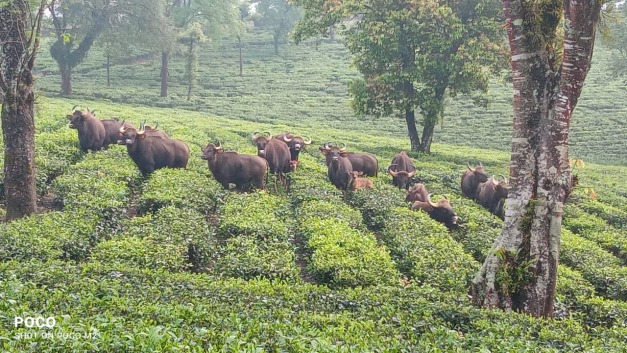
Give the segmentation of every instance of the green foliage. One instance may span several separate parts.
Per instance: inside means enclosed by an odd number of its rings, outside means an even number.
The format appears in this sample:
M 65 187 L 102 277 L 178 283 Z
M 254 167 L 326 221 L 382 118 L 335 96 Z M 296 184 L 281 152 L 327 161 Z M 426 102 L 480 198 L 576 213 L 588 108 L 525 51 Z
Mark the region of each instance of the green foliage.
M 345 222 L 352 228 L 358 230 L 366 230 L 362 221 L 362 217 L 360 212 L 342 203 L 335 203 L 327 201 L 315 200 L 311 201 L 303 202 L 297 209 L 296 213 L 301 223 L 307 223 L 310 221 L 314 221 L 311 218 L 325 219 L 331 217 Z
M 381 239 L 390 251 L 398 269 L 403 273 L 409 274 L 411 280 L 421 285 L 428 285 L 438 288 L 443 291 L 466 292 L 471 278 L 479 268 L 479 264 L 466 254 L 461 246 L 452 239 L 443 225 L 433 220 L 423 212 L 409 210 L 405 208 L 393 208 L 385 222 L 385 226 L 381 233 Z
M 560 256 L 560 262 L 572 267 L 581 272 L 584 278 L 594 285 L 597 292 L 601 295 L 612 299 L 623 300 L 627 300 L 627 268 L 620 265 L 620 260 L 609 253 L 603 250 L 595 243 L 577 236 L 566 230 L 562 231 L 562 244 Z
M 293 6 L 286 0 L 258 0 L 256 8 L 259 17 L 257 21 L 262 28 L 270 29 L 273 34 L 275 49 L 275 54 L 278 55 L 278 50 L 279 44 L 287 41 L 288 34 L 302 16 L 301 10 L 298 8 Z
M 71 212 L 52 212 L 23 219 L 7 224 L 0 224 L 0 261 L 8 261 L 13 260 L 22 261 L 30 259 L 46 260 L 50 259 L 85 260 L 89 255 L 91 249 L 99 240 L 96 236 L 96 229 L 98 217 L 91 212 L 84 209 L 78 209 Z
M 217 234 L 223 238 L 227 238 L 244 234 L 248 235 L 252 235 L 260 239 L 270 239 L 285 240 L 288 235 L 288 230 L 287 225 L 282 219 L 281 213 L 286 211 L 284 200 L 276 196 L 268 194 L 264 191 L 259 191 L 251 194 L 231 195 L 225 202 L 223 207 L 220 211 L 221 215 L 220 223 L 217 230 Z
M 354 64 L 362 75 L 363 79 L 352 81 L 349 90 L 353 96 L 352 107 L 358 115 L 379 117 L 395 114 L 405 118 L 407 113 L 417 110 L 423 115 L 422 126 L 433 127 L 441 119 L 444 108 L 445 91 L 454 97 L 459 93 L 468 95 L 478 92 L 487 93 L 489 77 L 487 66 L 503 66 L 505 61 L 500 52 L 503 39 L 502 29 L 495 19 L 500 7 L 493 1 L 472 1 L 466 4 L 431 2 L 419 3 L 412 1 L 376 1 L 372 4 L 355 1 L 335 1 L 299 0 L 294 2 L 304 7 L 306 14 L 295 30 L 297 41 L 320 34 L 327 35 L 327 28 L 332 25 L 338 25 L 346 39 L 348 48 L 353 55 Z M 345 25 L 346 16 L 361 16 L 359 21 Z M 430 141 L 432 136 L 427 132 L 421 137 Z
M 384 227 L 387 217 L 393 207 L 398 207 L 407 206 L 404 201 L 405 193 L 392 185 L 387 184 L 373 189 L 362 190 L 359 192 L 349 193 L 348 203 L 361 211 L 364 222 L 369 230 L 379 230 Z
M 213 213 L 217 210 L 218 204 L 224 200 L 225 194 L 222 188 L 215 180 L 193 170 L 183 169 L 164 168 L 154 172 L 144 186 L 143 191 L 139 197 L 138 210 L 140 214 L 151 212 L 155 212 L 161 208 L 170 205 L 179 208 L 190 208 L 198 211 L 204 214 L 209 214 Z
M 379 247 L 373 235 L 369 233 L 365 233 L 351 228 L 349 224 L 342 220 L 309 218 L 308 222 L 301 225 L 301 230 L 307 240 L 307 247 L 311 254 L 309 269 L 319 282 L 325 283 L 334 288 L 347 286 L 390 285 L 398 282 L 399 278 L 389 254 L 384 247 Z

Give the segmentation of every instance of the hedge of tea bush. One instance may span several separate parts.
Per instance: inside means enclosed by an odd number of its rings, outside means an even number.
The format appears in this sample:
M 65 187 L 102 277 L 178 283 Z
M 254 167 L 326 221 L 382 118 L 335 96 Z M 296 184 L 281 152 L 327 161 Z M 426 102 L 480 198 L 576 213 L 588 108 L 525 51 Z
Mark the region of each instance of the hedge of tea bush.
M 605 249 L 621 259 L 623 263 L 627 263 L 627 231 L 614 228 L 613 226 L 607 224 L 605 220 L 595 215 L 581 211 L 574 207 L 569 207 L 567 212 L 564 217 L 564 226 L 574 233 L 585 238 L 593 241 L 599 244 Z
M 293 236 L 290 231 L 289 220 L 289 203 L 286 198 L 269 194 L 265 191 L 257 191 L 245 194 L 230 194 L 226 200 L 219 208 L 219 220 L 216 229 L 216 235 L 219 241 L 212 270 L 216 274 L 229 277 L 236 277 L 248 279 L 258 277 L 288 280 L 295 283 L 300 280 L 293 243 Z
M 611 225 L 624 231 L 627 231 L 627 212 L 624 208 L 620 209 L 617 207 L 597 201 L 588 199 L 578 205 L 580 207 L 587 212 L 595 215 L 603 219 Z
M 88 257 L 92 247 L 99 241 L 97 234 L 97 227 L 100 220 L 98 216 L 85 209 L 77 209 L 72 212 L 59 212 L 55 211 L 37 215 L 7 223 L 0 223 L 0 261 L 8 261 L 12 260 L 23 261 L 31 259 L 46 260 L 51 259 L 84 260 Z
M 210 276 L 158 271 L 94 262 L 78 266 L 60 261 L 43 262 L 33 260 L 20 263 L 13 261 L 0 264 L 0 271 L 6 279 L 0 283 L 0 291 L 6 300 L 0 301 L 0 311 L 7 317 L 44 313 L 57 318 L 56 332 L 85 332 L 87 338 L 46 340 L 40 336 L 29 339 L 15 339 L 17 335 L 26 333 L 26 329 L 0 326 L 0 336 L 5 337 L 3 348 L 8 351 L 31 352 L 80 352 L 100 349 L 133 352 L 154 351 L 286 351 L 311 352 L 346 351 L 535 351 L 569 352 L 576 351 L 620 351 L 624 344 L 624 328 L 616 325 L 589 330 L 575 319 L 544 320 L 514 313 L 474 308 L 457 295 L 448 295 L 430 287 L 374 287 L 339 290 L 305 284 L 297 286 L 278 281 L 258 280 L 245 281 L 234 279 L 220 280 Z
M 427 284 L 443 291 L 466 292 L 471 278 L 479 270 L 479 263 L 472 259 L 464 250 L 461 245 L 453 240 L 445 226 L 433 220 L 425 213 L 421 211 L 414 211 L 404 208 L 394 208 L 386 220 L 385 226 L 381 232 L 381 239 L 390 251 L 398 269 L 403 273 L 409 274 L 410 279 L 420 284 Z
M 390 184 L 385 184 L 373 189 L 367 189 L 356 192 L 352 192 L 348 194 L 348 203 L 361 211 L 364 222 L 369 230 L 379 230 L 384 227 L 387 218 L 394 207 L 407 207 L 407 202 L 404 201 L 406 194 L 405 190 L 401 190 Z
M 52 132 L 42 132 L 36 135 L 35 142 L 36 149 L 35 154 L 37 189 L 39 193 L 44 193 L 48 190 L 48 185 L 57 177 L 65 172 L 69 166 L 79 161 L 83 154 L 78 143 L 77 131 L 68 128 Z
M 113 263 L 140 268 L 148 268 L 175 271 L 191 270 L 199 272 L 207 271 L 216 250 L 217 245 L 208 221 L 203 215 L 196 211 L 190 209 L 167 206 L 152 214 L 123 220 L 117 234 L 110 239 L 99 244 L 93 250 L 92 259 L 104 263 Z
M 307 220 L 299 225 L 299 232 L 304 238 L 306 243 L 305 247 L 309 257 L 308 272 L 312 274 L 319 283 L 328 284 L 331 288 L 377 285 L 392 285 L 399 282 L 400 275 L 396 270 L 393 262 L 385 247 L 379 246 L 373 234 L 354 229 L 350 224 L 342 219 L 332 218 L 320 218 L 303 214 L 302 219 Z
M 592 241 L 585 239 L 573 234 L 565 228 L 562 232 L 561 241 L 560 262 L 580 271 L 584 278 L 594 285 L 598 294 L 611 299 L 623 300 L 627 300 L 627 267 L 621 266 L 621 261 Z
M 193 170 L 185 169 L 164 168 L 155 171 L 145 183 L 142 188 L 142 192 L 139 197 L 138 208 L 138 213 L 143 214 L 150 212 L 154 212 L 165 206 L 173 206 L 181 208 L 191 208 L 205 214 L 210 214 L 216 212 L 219 203 L 223 202 L 225 195 L 222 187 L 213 178 L 209 178 L 206 174 L 201 174 Z

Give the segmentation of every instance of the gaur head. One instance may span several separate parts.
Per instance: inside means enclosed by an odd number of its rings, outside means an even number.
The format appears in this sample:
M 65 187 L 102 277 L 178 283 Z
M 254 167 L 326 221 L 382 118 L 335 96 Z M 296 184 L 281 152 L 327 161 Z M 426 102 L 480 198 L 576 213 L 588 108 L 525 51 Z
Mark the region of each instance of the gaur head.
M 336 165 L 339 163 L 339 158 L 342 157 L 346 157 L 348 156 L 348 152 L 346 150 L 346 146 L 344 143 L 342 148 L 335 146 L 328 142 L 326 142 L 323 147 L 320 147 L 321 152 L 326 156 L 329 156 L 331 160 L 331 164 Z
M 267 131 L 260 134 L 259 132 L 254 132 L 251 136 L 252 141 L 257 145 L 258 152 L 258 156 L 265 158 L 265 152 L 266 144 L 271 140 L 272 136 L 269 132 L 268 133 Z
M 86 112 L 84 112 L 80 110 L 75 110 L 76 106 L 75 105 L 72 109 L 72 113 L 67 115 L 67 117 L 69 121 L 69 127 L 75 129 L 80 129 L 85 123 L 86 119 L 93 116 L 89 110 L 88 108 Z
M 495 197 L 499 199 L 503 199 L 508 197 L 508 193 L 509 189 L 508 182 L 506 177 L 500 174 L 499 175 L 500 179 L 498 182 L 494 176 L 493 175 L 490 179 L 490 183 L 491 182 L 495 191 Z
M 482 183 L 487 182 L 488 178 L 489 178 L 485 171 L 484 167 L 480 161 L 479 165 L 474 168 L 470 167 L 470 165 L 468 161 L 467 163 L 467 167 L 470 172 L 471 172 L 475 179 L 475 183 Z
M 214 159 L 219 154 L 224 152 L 224 150 L 220 143 L 215 144 L 209 143 L 206 147 L 202 148 L 201 147 L 202 152 L 201 159 L 206 160 L 210 161 Z
M 135 127 L 125 127 L 123 123 L 119 130 L 117 144 L 122 145 L 132 145 L 136 143 L 138 139 L 145 139 L 146 135 L 143 124 L 138 131 Z
M 410 171 L 397 171 L 395 167 L 398 165 L 393 164 L 388 167 L 387 171 L 390 175 L 397 179 L 399 185 L 398 186 L 402 188 L 409 189 L 409 184 L 410 178 L 414 176 L 416 172 L 416 168 L 412 165 L 410 165 Z
M 290 148 L 296 151 L 299 151 L 306 146 L 311 144 L 312 142 L 311 138 L 299 136 L 300 135 L 286 134 L 283 137 L 284 142 L 286 142 Z
M 441 199 L 434 203 L 431 199 L 431 194 L 428 194 L 427 201 L 431 207 L 431 210 L 427 213 L 429 213 L 431 218 L 437 221 L 445 224 L 447 228 L 451 229 L 455 229 L 458 227 L 458 223 L 459 219 L 453 210 L 451 205 L 448 199 L 445 195 L 443 200 Z

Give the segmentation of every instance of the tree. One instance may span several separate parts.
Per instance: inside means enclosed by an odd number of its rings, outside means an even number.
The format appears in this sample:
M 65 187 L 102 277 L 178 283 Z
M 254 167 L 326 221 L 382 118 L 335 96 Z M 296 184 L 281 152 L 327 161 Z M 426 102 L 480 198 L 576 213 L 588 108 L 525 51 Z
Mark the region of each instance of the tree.
M 125 5 L 125 9 L 110 17 L 108 25 L 98 37 L 97 43 L 104 51 L 107 62 L 107 85 L 110 86 L 110 68 L 112 60 L 128 58 L 131 50 L 136 49 L 148 51 L 152 53 L 156 51 L 160 52 L 164 48 L 170 48 L 176 40 L 172 35 L 172 23 L 165 15 L 165 0 L 134 0 Z
M 62 81 L 61 86 L 61 95 L 71 95 L 72 89 L 71 79 L 73 70 L 85 57 L 97 37 L 106 27 L 108 23 L 111 9 L 114 5 L 109 1 L 105 1 L 103 7 L 99 1 L 65 0 L 52 0 L 48 7 L 55 30 L 56 39 L 50 48 L 51 55 L 59 67 Z
M 175 25 L 171 29 L 174 33 L 174 37 L 179 39 L 191 30 L 191 26 L 197 26 L 193 23 L 201 24 L 203 34 L 210 39 L 218 39 L 226 32 L 240 25 L 237 0 L 170 0 L 166 5 L 163 15 Z M 167 47 L 162 49 L 161 82 L 161 96 L 166 97 L 168 93 L 169 70 L 168 68 L 170 56 L 175 47 Z
M 297 8 L 289 4 L 287 0 L 262 0 L 257 3 L 257 11 L 260 15 L 261 28 L 266 28 L 271 30 L 273 35 L 273 40 L 275 55 L 279 55 L 279 44 L 287 42 L 288 34 L 294 27 L 296 23 L 302 16 L 300 9 Z
M 191 94 L 196 78 L 198 59 L 198 46 L 203 43 L 207 42 L 208 38 L 203 33 L 201 24 L 197 22 L 193 22 L 188 27 L 187 31 L 184 32 L 179 39 L 180 42 L 185 43 L 188 47 L 186 70 L 186 74 L 188 83 L 188 88 L 187 101 L 191 101 Z
M 511 184 L 507 201 L 503 229 L 479 272 L 472 282 L 471 293 L 473 301 L 477 305 L 520 311 L 536 316 L 549 317 L 553 315 L 563 207 L 573 185 L 569 160 L 569 124 L 587 74 L 590 68 L 597 26 L 603 1 L 552 0 L 548 1 L 529 1 L 503 0 L 507 32 L 510 45 L 514 94 L 514 109 L 512 151 L 510 170 Z
M 296 26 L 295 37 L 297 42 L 314 35 L 330 36 L 330 29 L 336 28 L 345 37 L 350 51 L 354 56 L 354 64 L 363 75 L 363 79 L 353 81 L 349 89 L 353 98 L 352 106 L 358 115 L 385 116 L 397 114 L 406 122 L 412 150 L 430 152 L 435 126 L 443 117 L 445 99 L 447 94 L 453 97 L 459 94 L 473 95 L 476 103 L 488 104 L 481 94 L 487 91 L 491 67 L 497 69 L 504 66 L 505 60 L 503 54 L 504 34 L 497 18 L 499 11 L 496 0 L 394 0 L 378 0 L 366 2 L 355 0 L 339 1 L 325 0 L 321 6 L 318 0 L 293 0 L 305 8 L 305 18 Z M 422 138 L 418 135 L 415 114 L 417 108 L 422 116 Z
M 0 47 L 2 54 L 0 58 L 0 91 L 4 94 L 1 116 L 4 146 L 4 186 L 6 198 L 6 220 L 11 220 L 34 214 L 37 209 L 37 199 L 35 183 L 34 102 L 33 84 L 34 82 L 32 73 L 39 44 L 42 19 L 47 1 L 41 0 L 37 5 L 35 13 L 31 13 L 31 2 L 27 0 L 0 1 Z
M 604 44 L 616 54 L 612 59 L 610 63 L 610 70 L 613 76 L 622 76 L 627 74 L 627 4 L 623 3 L 615 12 L 618 16 L 616 21 L 609 26 L 609 35 L 603 36 Z

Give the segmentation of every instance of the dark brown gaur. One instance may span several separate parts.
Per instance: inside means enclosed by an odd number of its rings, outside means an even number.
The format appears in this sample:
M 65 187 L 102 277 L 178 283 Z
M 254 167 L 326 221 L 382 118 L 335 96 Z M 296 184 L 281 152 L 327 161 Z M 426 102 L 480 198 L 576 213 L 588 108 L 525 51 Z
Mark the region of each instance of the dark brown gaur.
M 409 189 L 409 184 L 410 178 L 414 176 L 416 172 L 416 168 L 410 158 L 405 151 L 402 151 L 393 157 L 391 165 L 387 169 L 388 173 L 392 176 L 392 184 L 402 189 Z
M 434 219 L 434 220 L 444 224 L 448 229 L 452 230 L 458 228 L 458 218 L 449 202 L 448 198 L 441 199 L 434 203 L 431 199 L 431 194 L 427 194 L 427 201 L 415 201 L 410 208 L 413 210 L 422 210 L 429 214 L 430 218 Z
M 351 164 L 352 169 L 354 170 L 363 172 L 364 176 L 377 176 L 378 172 L 378 162 L 377 158 L 373 155 L 368 153 L 360 153 L 348 152 L 347 157 Z M 329 149 L 334 145 L 330 142 L 326 142 L 323 146 L 319 148 L 322 152 L 323 149 Z M 326 155 L 326 161 L 327 167 L 331 161 L 329 155 Z M 343 148 L 346 149 L 346 144 L 343 144 Z
M 133 127 L 128 128 L 122 125 L 119 130 L 119 137 L 117 143 L 121 145 L 126 145 L 129 154 L 144 176 L 148 175 L 154 171 L 165 167 L 176 168 L 185 168 L 187 164 L 189 156 L 189 148 L 185 142 L 181 140 L 169 138 L 159 134 L 155 134 L 144 130 L 144 124 L 143 122 L 139 130 Z
M 82 151 L 87 152 L 88 150 L 95 151 L 101 150 L 106 137 L 106 132 L 102 121 L 93 116 L 88 110 L 84 112 L 76 109 L 76 106 L 74 106 L 71 113 L 67 117 L 70 121 L 68 126 L 77 130 L 80 145 Z
M 503 175 L 499 175 L 503 178 L 497 182 L 496 178 L 493 176 L 480 185 L 480 189 L 478 195 L 478 203 L 497 216 L 502 219 L 504 219 L 504 203 L 508 196 L 509 188 L 506 178 Z
M 275 191 L 278 191 L 277 181 L 280 182 L 285 189 L 289 189 L 289 182 L 286 174 L 290 172 L 292 169 L 290 162 L 290 154 L 288 146 L 283 142 L 277 139 L 273 139 L 271 134 L 265 131 L 264 135 L 259 135 L 259 132 L 254 132 L 251 137 L 253 141 L 257 146 L 258 150 L 258 156 L 266 159 L 271 173 L 276 175 L 275 186 Z
M 264 181 L 268 168 L 267 161 L 263 158 L 255 155 L 239 154 L 236 152 L 225 152 L 220 143 L 214 144 L 210 143 L 202 149 L 201 159 L 207 160 L 209 169 L 216 180 L 222 185 L 224 189 L 229 189 L 231 183 L 236 185 L 236 190 L 244 191 L 254 187 L 258 189 L 265 189 L 265 185 Z
M 311 138 L 294 134 L 290 132 L 287 132 L 276 135 L 274 138 L 281 141 L 287 144 L 290 151 L 291 161 L 298 161 L 299 154 L 301 150 L 307 146 L 309 146 L 312 142 Z
M 485 183 L 488 179 L 488 175 L 487 175 L 481 162 L 479 162 L 479 165 L 474 168 L 470 167 L 469 161 L 467 164 L 467 168 L 469 169 L 464 172 L 461 178 L 461 189 L 463 194 L 470 199 L 477 200 L 478 195 L 479 191 L 479 187 L 481 183 Z
M 353 171 L 352 165 L 348 158 L 348 153 L 345 146 L 342 148 L 332 146 L 328 143 L 324 143 L 326 144 L 320 148 L 321 151 L 330 162 L 328 165 L 328 176 L 331 183 L 341 190 L 346 190 L 349 188 L 351 180 L 351 175 Z

